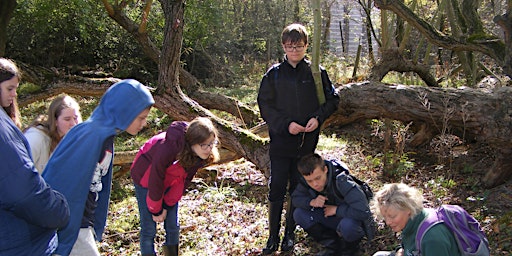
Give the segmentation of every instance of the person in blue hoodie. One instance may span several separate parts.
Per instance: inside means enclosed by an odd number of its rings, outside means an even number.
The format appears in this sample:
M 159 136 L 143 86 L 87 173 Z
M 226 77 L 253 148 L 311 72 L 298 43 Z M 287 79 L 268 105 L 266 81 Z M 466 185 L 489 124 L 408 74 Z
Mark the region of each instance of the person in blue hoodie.
M 114 149 L 113 141 L 115 136 L 124 130 L 134 136 L 145 126 L 150 109 L 155 102 L 149 90 L 141 83 L 132 79 L 127 79 L 116 83 L 109 88 L 102 97 L 99 104 L 88 119 L 72 128 L 61 141 L 53 153 L 43 172 L 43 176 L 48 183 L 57 190 L 64 194 L 69 204 L 71 214 L 69 224 L 64 228 L 58 231 L 59 245 L 56 251 L 56 255 L 100 255 L 95 240 L 101 241 L 106 222 L 110 198 Z
M 52 254 L 57 246 L 58 240 L 56 230 L 65 226 L 68 222 L 70 213 L 66 199 L 62 194 L 52 189 L 39 175 L 32 160 L 28 142 L 6 110 L 10 108 L 17 98 L 16 90 L 19 85 L 20 73 L 13 61 L 0 57 L 0 102 L 2 107 L 0 111 L 0 167 L 0 255 L 41 255 L 46 256 Z

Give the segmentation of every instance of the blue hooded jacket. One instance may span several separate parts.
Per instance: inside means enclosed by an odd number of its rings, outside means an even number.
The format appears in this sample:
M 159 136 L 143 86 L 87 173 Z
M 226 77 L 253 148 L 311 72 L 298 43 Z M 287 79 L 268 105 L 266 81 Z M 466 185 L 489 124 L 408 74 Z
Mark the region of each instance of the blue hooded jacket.
M 4 110 L 0 107 L 0 230 L 0 255 L 17 255 L 21 256 L 44 255 L 51 255 L 57 245 L 56 229 L 67 225 L 69 218 L 69 210 L 65 197 L 51 188 L 41 177 L 35 168 L 30 154 L 29 145 L 22 132 L 18 129 Z
M 144 110 L 154 105 L 154 100 L 148 89 L 137 80 L 127 79 L 114 84 L 105 92 L 99 104 L 88 119 L 72 128 L 57 146 L 45 168 L 43 176 L 52 187 L 64 194 L 69 204 L 71 214 L 69 224 L 58 232 L 59 244 L 56 253 L 60 255 L 69 255 L 76 240 L 79 232 L 86 202 L 94 173 L 106 141 L 110 138 L 127 129 L 135 118 Z M 96 239 L 100 241 L 106 224 L 110 195 L 112 176 L 112 161 L 106 175 L 101 178 L 103 188 L 98 194 L 97 206 L 94 218 L 94 227 L 96 234 Z M 108 145 L 112 150 L 114 145 Z

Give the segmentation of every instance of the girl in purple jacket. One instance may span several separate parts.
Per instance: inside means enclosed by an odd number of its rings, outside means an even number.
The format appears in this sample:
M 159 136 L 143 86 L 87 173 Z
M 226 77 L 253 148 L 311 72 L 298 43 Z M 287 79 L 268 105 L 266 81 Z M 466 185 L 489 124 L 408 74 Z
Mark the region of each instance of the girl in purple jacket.
M 173 122 L 166 131 L 156 135 L 147 141 L 139 150 L 131 167 L 131 176 L 133 180 L 141 219 L 140 247 L 142 255 L 155 255 L 154 242 L 157 222 L 164 222 L 166 234 L 166 239 L 163 250 L 165 255 L 178 255 L 179 234 L 178 211 L 178 202 L 197 171 L 206 165 L 212 163 L 218 159 L 218 153 L 217 149 L 218 141 L 217 131 L 210 119 L 203 117 L 199 117 L 190 122 L 178 121 Z

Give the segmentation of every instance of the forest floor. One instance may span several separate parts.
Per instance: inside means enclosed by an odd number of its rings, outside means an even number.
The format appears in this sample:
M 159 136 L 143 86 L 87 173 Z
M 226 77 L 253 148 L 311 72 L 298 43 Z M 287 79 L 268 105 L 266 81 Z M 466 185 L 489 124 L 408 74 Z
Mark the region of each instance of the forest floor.
M 396 169 L 388 175 L 383 175 L 383 166 L 379 159 L 383 159 L 384 131 L 376 129 L 369 124 L 363 123 L 324 132 L 328 138 L 338 138 L 330 145 L 324 146 L 319 145 L 318 152 L 328 159 L 340 159 L 346 162 L 354 175 L 369 182 L 375 192 L 384 184 L 391 182 L 403 182 L 422 189 L 426 200 L 425 206 L 432 206 L 440 203 L 461 205 L 479 220 L 489 239 L 492 255 L 512 255 L 512 180 L 490 189 L 482 188 L 481 181 L 487 168 L 493 164 L 492 150 L 483 145 L 459 145 L 442 149 L 438 145 L 432 144 L 420 148 L 410 149 L 394 146 Z M 179 215 L 181 228 L 180 239 L 180 255 L 259 255 L 266 242 L 268 234 L 266 197 L 268 190 L 266 177 L 250 163 L 243 160 L 238 160 L 227 164 L 212 166 L 200 171 L 195 177 L 191 186 L 180 202 Z M 103 241 L 99 244 L 102 255 L 141 255 L 138 251 L 138 212 L 129 174 L 115 180 L 107 229 Z M 398 242 L 396 235 L 389 229 L 379 222 L 376 239 L 362 243 L 362 255 L 371 255 L 378 250 L 394 249 Z M 311 240 L 300 227 L 296 228 L 297 237 L 295 249 L 291 253 L 275 255 L 313 255 L 321 249 L 318 244 Z M 156 239 L 157 251 L 165 239 L 163 229 L 160 225 Z

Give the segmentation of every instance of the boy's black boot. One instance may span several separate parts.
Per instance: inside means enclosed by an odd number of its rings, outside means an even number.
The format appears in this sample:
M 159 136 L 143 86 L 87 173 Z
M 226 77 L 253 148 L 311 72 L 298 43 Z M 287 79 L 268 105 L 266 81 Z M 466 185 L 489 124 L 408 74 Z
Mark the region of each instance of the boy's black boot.
M 286 223 L 284 236 L 281 245 L 281 251 L 283 252 L 287 252 L 293 250 L 295 242 L 295 235 L 296 223 L 293 217 L 293 212 L 295 209 L 292 204 L 290 198 L 287 202 L 286 219 Z
M 320 224 L 316 224 L 311 227 L 305 230 L 312 238 L 323 246 L 323 250 L 319 252 L 316 256 L 327 256 L 336 255 L 340 248 L 340 239 L 341 239 L 335 231 L 331 229 L 326 228 Z
M 357 240 L 352 242 L 348 242 L 344 240 L 343 239 L 340 248 L 340 256 L 359 256 L 360 254 L 360 247 L 359 245 L 361 240 Z
M 268 208 L 269 206 L 269 237 L 267 241 L 266 247 L 262 251 L 262 255 L 269 255 L 278 250 L 279 246 L 280 239 L 279 234 L 280 229 L 281 215 L 283 207 L 283 200 L 278 202 L 270 202 Z
M 163 248 L 164 256 L 178 256 L 178 245 L 164 245 Z

